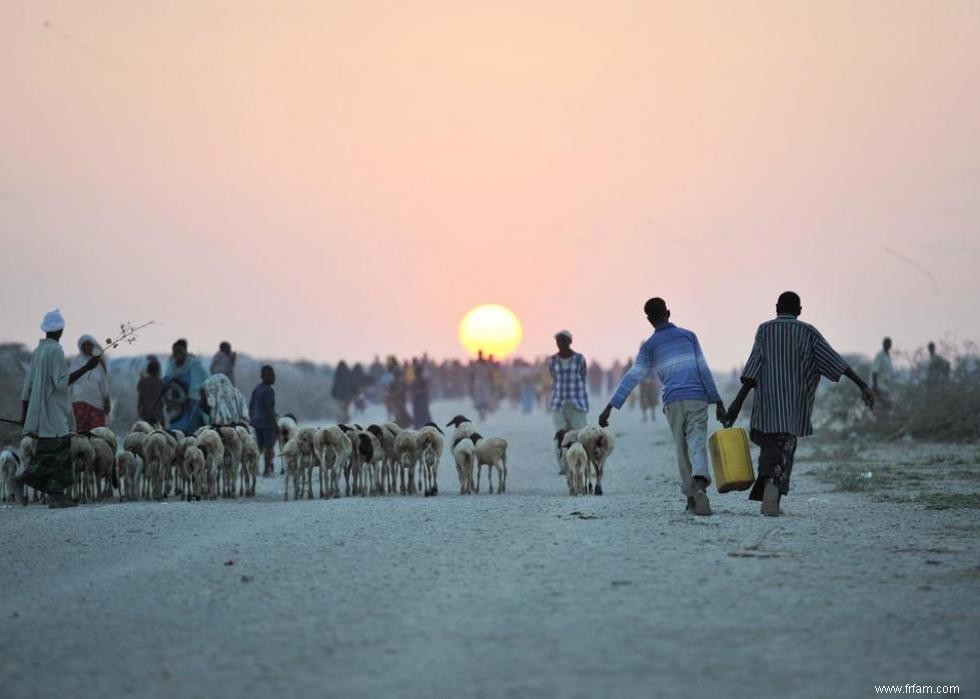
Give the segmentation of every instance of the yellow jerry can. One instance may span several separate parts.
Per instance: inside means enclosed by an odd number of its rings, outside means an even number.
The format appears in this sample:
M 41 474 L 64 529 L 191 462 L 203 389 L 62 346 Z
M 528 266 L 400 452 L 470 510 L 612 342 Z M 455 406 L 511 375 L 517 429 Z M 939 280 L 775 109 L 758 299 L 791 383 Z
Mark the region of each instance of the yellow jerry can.
M 745 490 L 753 485 L 755 478 L 749 447 L 749 441 L 745 430 L 741 428 L 729 428 L 716 431 L 709 437 L 709 447 L 715 483 L 719 493 L 723 493 L 733 490 Z

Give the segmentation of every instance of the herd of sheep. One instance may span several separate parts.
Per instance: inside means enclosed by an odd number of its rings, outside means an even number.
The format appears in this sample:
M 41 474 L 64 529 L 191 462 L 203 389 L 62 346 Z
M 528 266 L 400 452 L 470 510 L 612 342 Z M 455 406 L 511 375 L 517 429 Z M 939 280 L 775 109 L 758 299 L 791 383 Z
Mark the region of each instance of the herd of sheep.
M 104 427 L 71 436 L 72 498 L 85 503 L 119 496 L 119 501 L 168 498 L 173 494 L 188 501 L 255 496 L 261 454 L 253 429 L 246 425 L 205 426 L 188 436 L 176 430 L 159 429 L 139 420 L 120 445 L 114 432 Z M 447 445 L 447 435 L 433 422 L 418 429 L 404 429 L 390 422 L 366 426 L 341 424 L 320 428 L 301 426 L 289 415 L 278 420 L 277 445 L 285 473 L 283 499 L 313 499 L 315 490 L 320 498 L 340 497 L 342 480 L 344 495 L 438 495 L 438 466 Z M 480 493 L 483 467 L 487 469 L 488 492 L 506 493 L 508 441 L 500 437 L 484 437 L 467 417 L 458 414 L 445 426 L 454 428 L 448 443 L 456 468 L 461 495 Z M 566 476 L 570 495 L 590 493 L 601 495 L 604 464 L 616 445 L 612 434 L 602 427 L 592 426 L 573 431 L 560 430 L 555 436 L 556 455 Z M 0 501 L 12 498 L 14 477 L 35 458 L 35 440 L 25 436 L 18 450 L 10 448 L 0 451 Z

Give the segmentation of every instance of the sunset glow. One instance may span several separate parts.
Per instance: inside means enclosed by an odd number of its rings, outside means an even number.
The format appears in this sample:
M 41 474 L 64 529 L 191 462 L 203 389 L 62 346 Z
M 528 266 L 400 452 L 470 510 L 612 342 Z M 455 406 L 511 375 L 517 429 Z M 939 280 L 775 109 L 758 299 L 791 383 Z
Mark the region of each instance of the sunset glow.
M 504 306 L 492 304 L 476 306 L 465 314 L 459 326 L 460 341 L 469 354 L 475 357 L 481 349 L 485 355 L 492 355 L 496 360 L 505 358 L 517 349 L 521 342 L 523 335 L 521 323 L 515 314 Z

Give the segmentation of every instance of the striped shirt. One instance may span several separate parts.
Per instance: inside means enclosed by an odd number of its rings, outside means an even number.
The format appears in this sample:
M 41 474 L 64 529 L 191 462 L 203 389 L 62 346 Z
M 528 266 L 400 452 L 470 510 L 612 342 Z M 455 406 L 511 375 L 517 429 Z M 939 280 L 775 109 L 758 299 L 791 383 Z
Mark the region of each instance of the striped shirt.
M 665 406 L 680 400 L 700 400 L 715 404 L 721 400 L 695 333 L 668 322 L 655 327 L 653 334 L 641 347 L 635 362 L 621 381 L 610 402 L 617 409 L 621 408 L 632 390 L 651 370 L 656 373 L 663 387 L 663 402 Z
M 781 315 L 760 325 L 749 357 L 741 377 L 743 381 L 754 380 L 757 384 L 751 418 L 751 428 L 766 433 L 786 433 L 798 436 L 807 436 L 813 433 L 811 421 L 816 390 L 822 376 L 836 382 L 850 367 L 829 344 L 817 329 L 791 316 Z
M 589 406 L 586 378 L 587 374 L 587 365 L 584 356 L 579 353 L 574 353 L 567 360 L 563 360 L 558 354 L 552 355 L 549 360 L 549 371 L 554 380 L 550 405 L 551 411 L 560 411 L 565 403 L 569 402 L 577 409 L 584 412 L 588 412 Z

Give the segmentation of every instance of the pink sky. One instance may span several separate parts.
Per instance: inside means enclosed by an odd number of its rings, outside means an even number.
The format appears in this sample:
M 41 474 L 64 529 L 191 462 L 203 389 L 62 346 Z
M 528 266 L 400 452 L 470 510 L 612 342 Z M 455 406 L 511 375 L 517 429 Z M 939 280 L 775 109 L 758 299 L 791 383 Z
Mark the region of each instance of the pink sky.
M 640 309 L 647 296 L 664 295 L 679 323 L 698 331 L 711 365 L 722 371 L 745 359 L 756 324 L 770 316 L 777 293 L 791 287 L 803 295 L 804 313 L 840 350 L 872 353 L 888 333 L 901 351 L 937 338 L 980 339 L 980 3 L 970 2 L 369 2 L 242 2 L 138 3 L 9 1 L 0 7 L 0 234 L 3 241 L 3 339 L 34 343 L 43 311 L 59 305 L 69 319 L 69 345 L 83 331 L 103 336 L 124 320 L 160 322 L 134 350 L 162 349 L 184 335 L 195 352 L 210 353 L 223 338 L 252 355 L 335 360 L 390 352 L 462 357 L 455 330 L 465 310 L 482 302 L 511 307 L 524 323 L 526 356 L 552 351 L 551 333 L 566 326 L 576 334 L 576 349 L 603 359 L 630 354 L 649 331 Z M 895 256 L 888 249 L 918 262 L 937 279 Z

